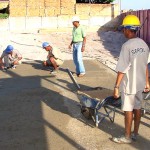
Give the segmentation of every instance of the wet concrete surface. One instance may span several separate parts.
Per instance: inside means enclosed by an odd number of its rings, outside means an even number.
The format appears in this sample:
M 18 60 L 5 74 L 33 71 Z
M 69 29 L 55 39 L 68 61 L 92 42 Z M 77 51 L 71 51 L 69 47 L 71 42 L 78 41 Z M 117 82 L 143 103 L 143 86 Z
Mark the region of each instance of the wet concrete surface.
M 80 112 L 79 101 L 76 94 L 77 90 L 67 73 L 65 68 L 69 68 L 72 72 L 75 70 L 72 60 L 67 60 L 63 65 L 56 76 L 51 75 L 48 70 L 42 70 L 41 61 L 31 61 L 25 62 L 16 68 L 15 70 L 11 69 L 6 72 L 0 71 L 0 122 L 0 150 L 72 150 L 76 149 L 97 150 L 117 150 L 124 149 L 122 150 L 130 149 L 132 150 L 137 149 L 148 150 L 150 146 L 150 138 L 149 134 L 150 128 L 150 116 L 147 114 L 142 118 L 141 123 L 139 140 L 128 145 L 118 145 L 110 140 L 112 136 L 118 136 L 124 132 L 124 127 L 122 111 L 118 110 L 115 119 L 115 123 L 113 124 L 108 120 L 106 120 L 100 124 L 98 128 L 96 128 L 93 122 L 84 118 Z M 113 89 L 116 77 L 116 73 L 102 64 L 95 60 L 85 60 L 86 75 L 81 78 L 75 77 L 75 78 L 83 91 L 96 87 L 103 87 L 111 90 Z

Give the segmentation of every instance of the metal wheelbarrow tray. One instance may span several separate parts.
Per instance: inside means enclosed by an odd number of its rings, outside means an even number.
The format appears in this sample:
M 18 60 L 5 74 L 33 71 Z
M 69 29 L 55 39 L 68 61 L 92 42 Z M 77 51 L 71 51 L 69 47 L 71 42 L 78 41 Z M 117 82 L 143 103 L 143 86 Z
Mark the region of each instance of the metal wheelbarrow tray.
M 80 100 L 81 112 L 84 116 L 84 117 L 88 119 L 92 119 L 97 127 L 98 127 L 99 123 L 101 123 L 105 118 L 109 118 L 109 119 L 113 124 L 115 117 L 115 115 L 116 107 L 120 107 L 121 105 L 121 100 L 120 98 L 116 99 L 112 98 L 114 97 L 109 95 L 112 95 L 112 90 L 110 90 L 105 88 L 99 87 L 95 87 L 97 88 L 92 88 L 85 91 L 78 90 L 77 93 L 78 99 Z
M 144 97 L 142 109 L 142 115 L 146 115 L 144 114 L 149 113 L 150 115 L 150 92 L 146 93 L 143 92 L 143 97 Z

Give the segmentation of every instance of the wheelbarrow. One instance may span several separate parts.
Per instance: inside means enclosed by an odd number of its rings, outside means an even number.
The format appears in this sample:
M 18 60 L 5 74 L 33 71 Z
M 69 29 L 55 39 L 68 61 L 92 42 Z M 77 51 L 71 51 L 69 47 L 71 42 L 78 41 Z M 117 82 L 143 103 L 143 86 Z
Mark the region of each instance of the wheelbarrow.
M 121 100 L 120 98 L 116 99 L 112 96 L 113 92 L 112 90 L 108 89 L 102 87 L 90 88 L 87 90 L 81 90 L 80 86 L 79 86 L 69 69 L 67 69 L 67 71 L 70 77 L 77 88 L 77 92 L 76 93 L 80 102 L 80 104 L 81 112 L 86 119 L 92 119 L 95 124 L 96 128 L 105 118 L 108 118 L 113 124 L 115 117 L 115 113 L 117 107 L 118 109 L 121 105 Z

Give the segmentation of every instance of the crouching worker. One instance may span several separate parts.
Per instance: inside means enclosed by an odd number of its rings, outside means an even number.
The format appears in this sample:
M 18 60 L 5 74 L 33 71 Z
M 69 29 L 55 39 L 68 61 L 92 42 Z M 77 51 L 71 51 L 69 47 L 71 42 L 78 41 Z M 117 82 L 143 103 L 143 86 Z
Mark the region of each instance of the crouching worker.
M 51 46 L 49 43 L 45 42 L 42 44 L 43 49 L 45 49 L 48 53 L 47 60 L 43 62 L 44 67 L 45 66 L 49 66 L 53 68 L 52 69 L 50 72 L 51 73 L 57 73 L 59 66 L 61 66 L 63 64 L 64 60 L 63 60 L 61 52 L 56 48 Z
M 5 71 L 10 68 L 15 69 L 17 64 L 18 66 L 20 63 L 20 61 L 22 58 L 21 54 L 16 50 L 14 49 L 12 45 L 8 45 L 7 47 L 3 52 L 0 58 L 0 62 L 1 68 Z

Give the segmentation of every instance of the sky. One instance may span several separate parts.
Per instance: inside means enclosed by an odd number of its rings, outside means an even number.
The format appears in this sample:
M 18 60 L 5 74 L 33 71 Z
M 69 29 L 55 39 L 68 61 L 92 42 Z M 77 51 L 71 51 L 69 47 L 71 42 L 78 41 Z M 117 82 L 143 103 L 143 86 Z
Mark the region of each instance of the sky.
M 116 3 L 120 1 L 121 1 L 121 10 L 125 9 L 126 10 L 132 9 L 135 10 L 150 9 L 150 0 L 115 0 L 115 4 Z

